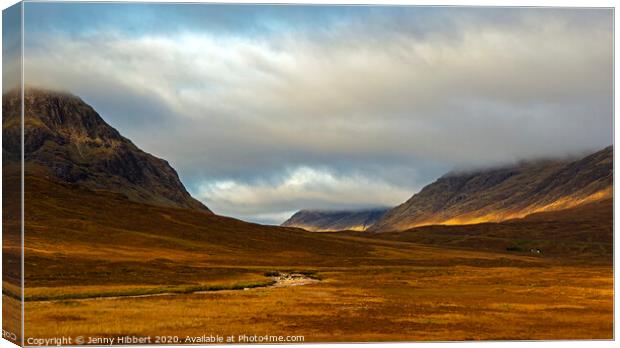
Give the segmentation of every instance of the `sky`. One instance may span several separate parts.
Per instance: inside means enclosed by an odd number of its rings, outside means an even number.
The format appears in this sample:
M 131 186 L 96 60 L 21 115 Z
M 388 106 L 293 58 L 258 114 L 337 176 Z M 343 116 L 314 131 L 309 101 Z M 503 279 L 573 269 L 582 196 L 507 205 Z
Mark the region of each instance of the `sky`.
M 502 165 L 519 160 L 585 154 L 613 143 L 613 12 L 609 9 L 360 6 L 222 5 L 205 4 L 51 3 L 25 3 L 25 84 L 70 91 L 92 105 L 104 119 L 145 151 L 170 161 L 191 194 L 217 213 L 259 223 L 279 224 L 299 209 L 352 209 L 397 205 L 448 171 Z

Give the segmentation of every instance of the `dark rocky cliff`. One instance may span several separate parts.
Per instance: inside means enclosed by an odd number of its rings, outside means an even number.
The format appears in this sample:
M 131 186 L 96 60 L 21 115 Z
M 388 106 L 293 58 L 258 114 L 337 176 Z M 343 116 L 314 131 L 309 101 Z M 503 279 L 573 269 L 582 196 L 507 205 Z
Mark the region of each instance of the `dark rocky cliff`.
M 141 150 L 102 119 L 97 112 L 78 97 L 68 93 L 30 88 L 25 89 L 24 108 L 24 151 L 27 175 L 44 175 L 60 182 L 80 185 L 95 190 L 104 190 L 121 193 L 131 200 L 152 204 L 210 211 L 203 204 L 191 197 L 179 179 L 178 175 L 168 162 L 147 153 Z M 5 157 L 15 161 L 19 159 L 20 137 L 19 107 L 15 107 L 20 101 L 17 93 L 13 92 L 3 95 L 3 150 Z

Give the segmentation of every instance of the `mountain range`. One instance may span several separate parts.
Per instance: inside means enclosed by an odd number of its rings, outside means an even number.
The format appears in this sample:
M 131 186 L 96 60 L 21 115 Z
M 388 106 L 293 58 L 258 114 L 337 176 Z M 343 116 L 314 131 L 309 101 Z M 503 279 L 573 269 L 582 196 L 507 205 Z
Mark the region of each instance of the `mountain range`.
M 301 210 L 280 225 L 284 227 L 295 227 L 302 228 L 309 231 L 323 232 L 348 230 L 357 231 L 365 231 L 379 220 L 390 208 L 373 208 L 375 209 L 353 210 Z
M 446 174 L 424 188 L 405 202 L 389 211 L 368 230 L 372 232 L 400 231 L 423 225 L 456 225 L 495 222 L 524 217 L 537 212 L 562 210 L 612 197 L 613 191 L 613 150 L 611 146 L 597 152 L 578 159 L 570 160 L 545 160 L 524 162 L 511 166 L 467 172 Z
M 399 231 L 426 225 L 456 225 L 503 221 L 527 216 L 533 213 L 566 209 L 612 197 L 613 171 L 613 149 L 612 146 L 578 159 L 525 161 L 514 165 L 472 171 L 448 173 L 427 186 L 404 203 L 392 209 L 383 208 L 343 211 L 315 210 L 301 210 L 283 223 L 283 227 L 297 227 L 312 231 L 334 231 L 347 230 L 376 232 Z M 74 184 L 95 191 L 105 191 L 120 194 L 131 201 L 161 206 L 193 209 L 212 214 L 208 208 L 189 194 L 181 182 L 177 173 L 168 162 L 143 151 L 104 121 L 94 109 L 78 97 L 69 93 L 35 88 L 26 88 L 24 92 L 24 147 L 25 173 L 68 184 Z M 20 96 L 16 91 L 3 95 L 3 156 L 8 167 L 19 164 L 21 140 Z

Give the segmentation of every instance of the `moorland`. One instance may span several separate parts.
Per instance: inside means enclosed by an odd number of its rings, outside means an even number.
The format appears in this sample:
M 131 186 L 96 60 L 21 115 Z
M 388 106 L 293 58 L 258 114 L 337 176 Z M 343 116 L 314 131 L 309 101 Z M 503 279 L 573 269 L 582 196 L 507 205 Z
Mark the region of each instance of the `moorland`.
M 215 214 L 190 197 L 167 162 L 153 159 L 106 126 L 96 113 L 71 96 L 30 91 L 25 129 L 34 141 L 26 144 L 24 232 L 24 338 L 68 337 L 171 336 L 185 344 L 188 337 L 258 335 L 304 336 L 304 342 L 367 341 L 413 341 L 580 339 L 612 339 L 613 335 L 613 201 L 610 195 L 558 210 L 543 211 L 500 221 L 463 224 L 424 225 L 397 231 L 345 231 L 318 233 L 298 228 L 254 224 Z M 18 205 L 5 204 L 15 198 L 22 180 L 10 136 L 17 134 L 10 117 L 3 120 L 3 182 L 5 189 L 3 217 L 3 237 L 3 287 L 4 329 L 19 333 L 21 236 Z M 10 104 L 3 104 L 4 115 L 11 115 Z

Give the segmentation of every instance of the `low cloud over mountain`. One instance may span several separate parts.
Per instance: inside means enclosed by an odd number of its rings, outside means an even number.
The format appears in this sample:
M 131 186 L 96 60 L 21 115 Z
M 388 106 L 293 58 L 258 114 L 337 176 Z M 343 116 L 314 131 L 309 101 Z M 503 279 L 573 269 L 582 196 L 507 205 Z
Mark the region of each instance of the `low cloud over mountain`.
M 27 18 L 25 75 L 28 83 L 76 92 L 139 146 L 171 161 L 190 191 L 221 213 L 261 221 L 265 216 L 282 217 L 314 201 L 313 208 L 356 208 L 360 188 L 379 197 L 373 204 L 397 204 L 447 170 L 493 166 L 520 160 L 589 152 L 612 143 L 612 12 L 604 9 L 482 8 L 356 7 L 200 6 L 164 4 L 149 6 L 149 16 L 137 5 L 120 4 L 99 8 L 62 3 L 63 11 L 48 11 L 45 4 L 31 3 L 25 5 Z M 305 168 L 334 176 L 334 185 L 322 185 L 320 180 L 296 193 L 296 199 L 277 204 L 273 199 L 292 174 Z M 255 198 L 252 204 L 231 208 L 231 197 L 240 194 Z

